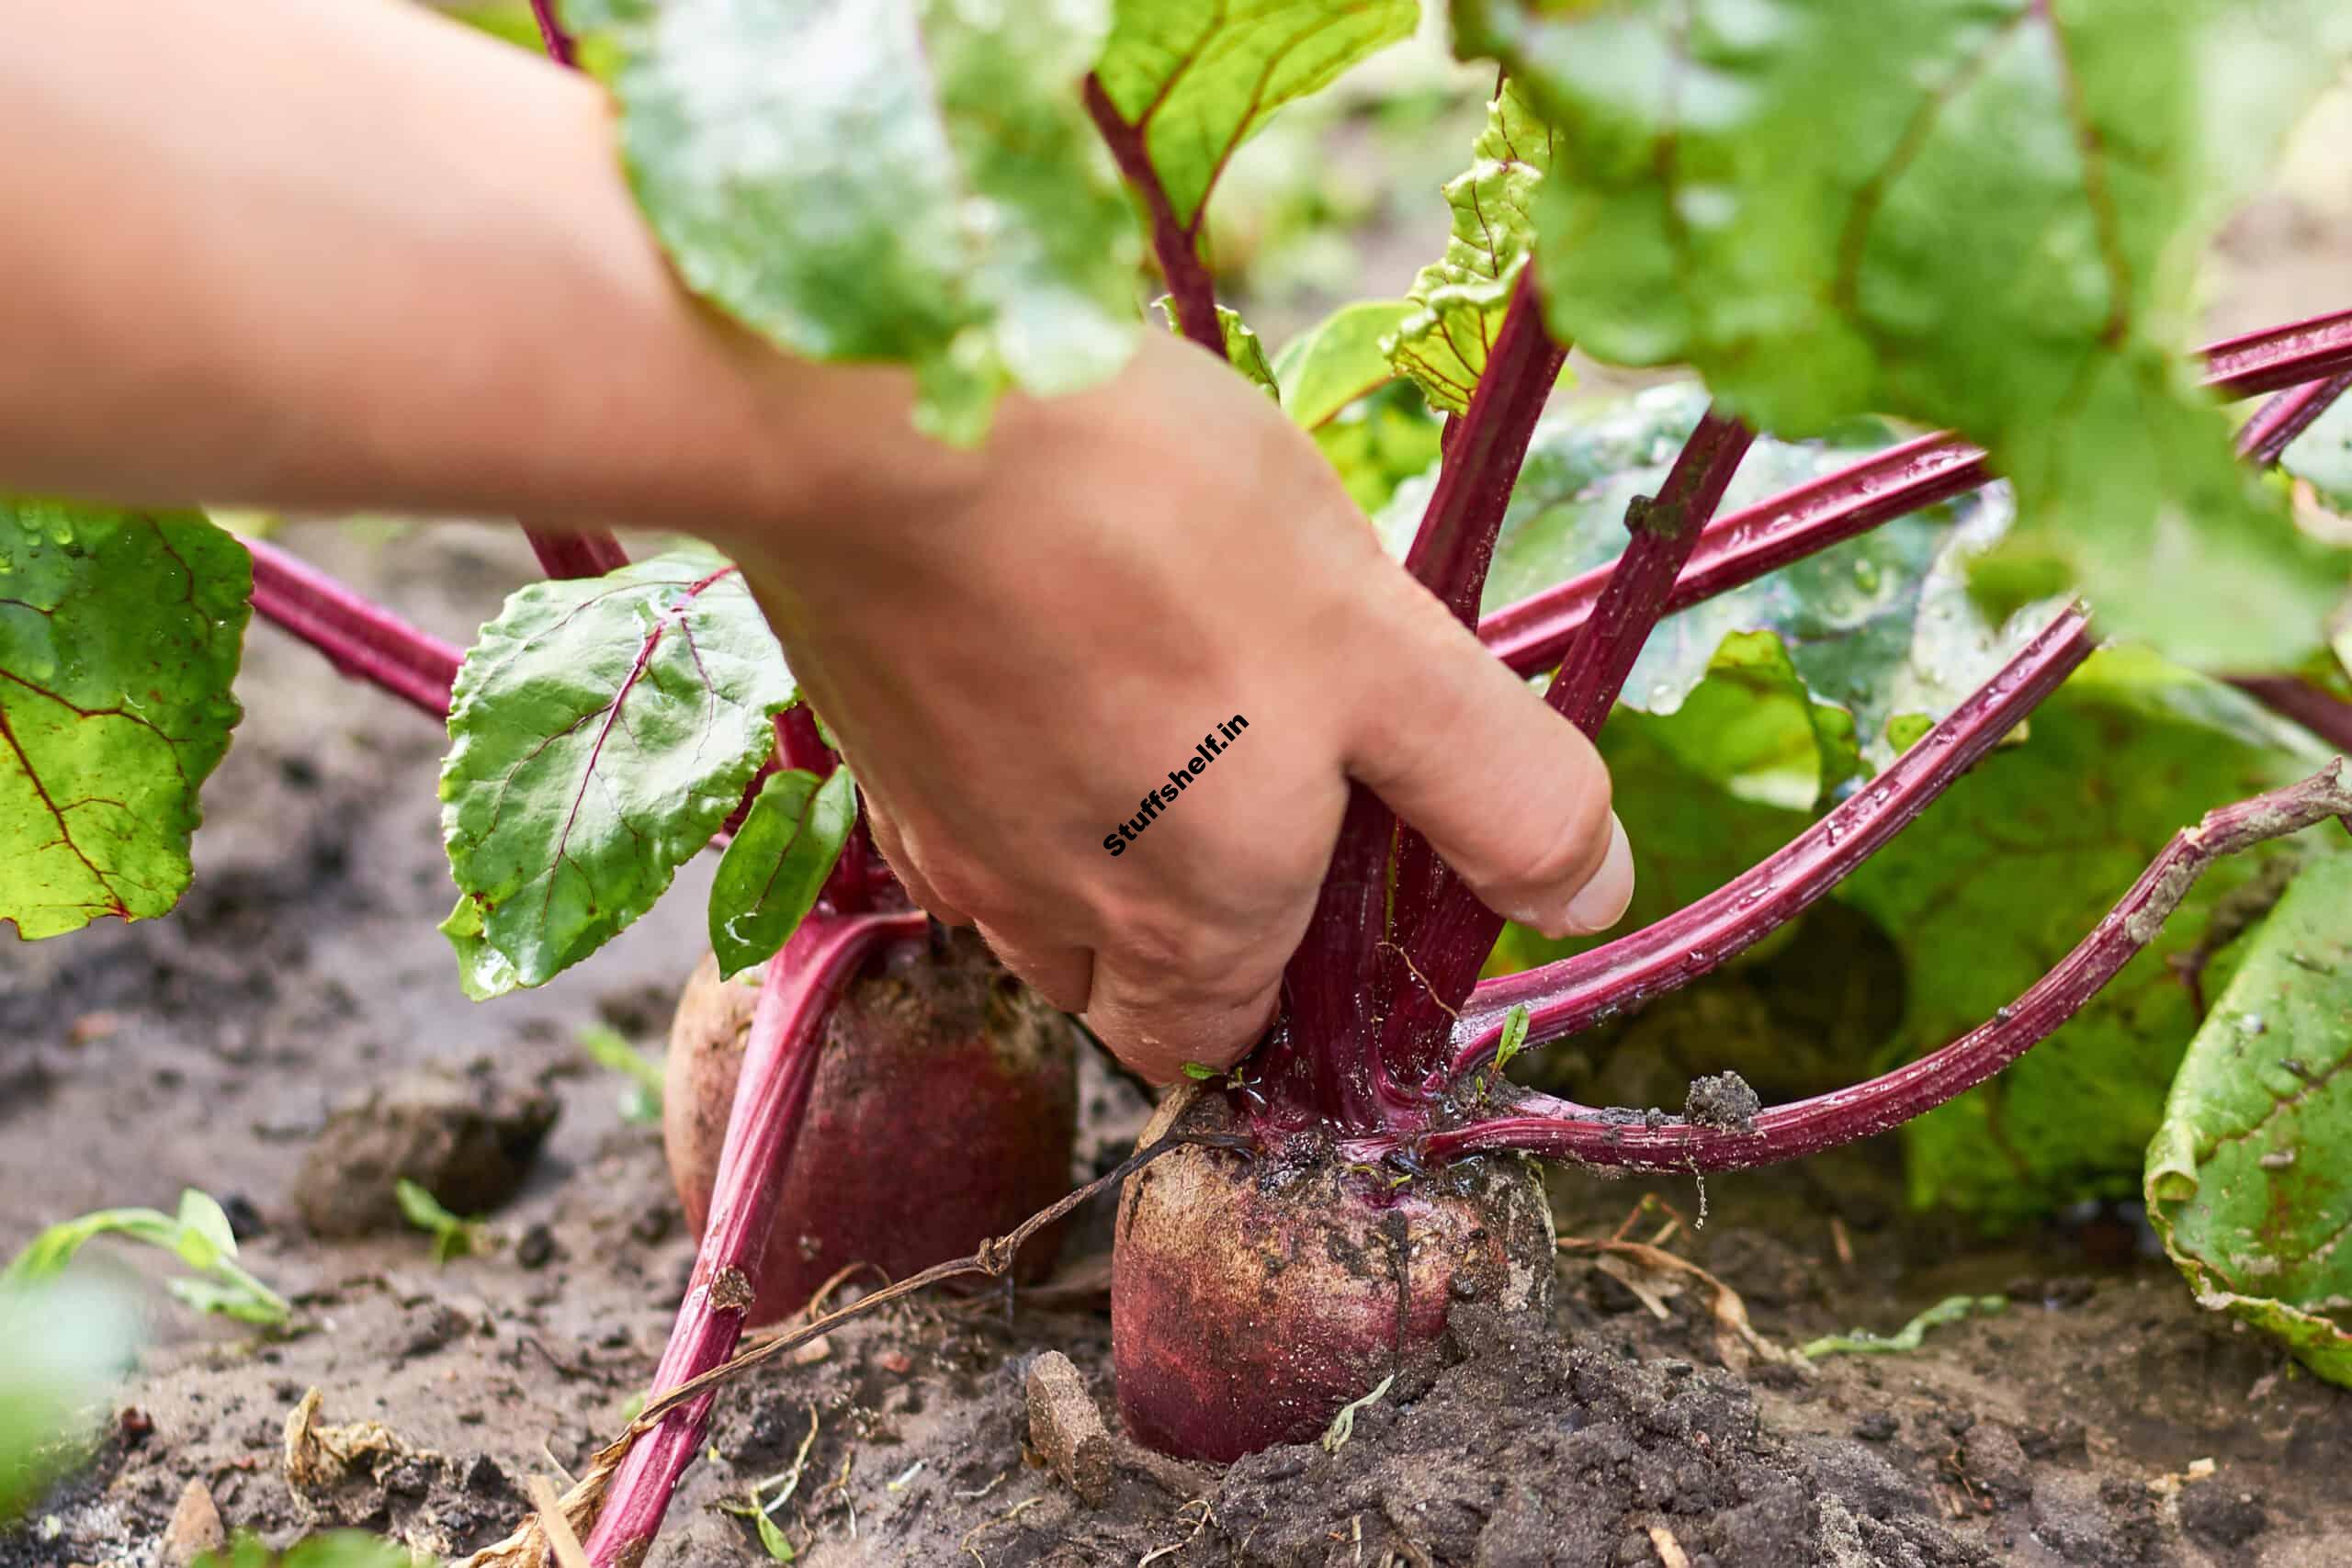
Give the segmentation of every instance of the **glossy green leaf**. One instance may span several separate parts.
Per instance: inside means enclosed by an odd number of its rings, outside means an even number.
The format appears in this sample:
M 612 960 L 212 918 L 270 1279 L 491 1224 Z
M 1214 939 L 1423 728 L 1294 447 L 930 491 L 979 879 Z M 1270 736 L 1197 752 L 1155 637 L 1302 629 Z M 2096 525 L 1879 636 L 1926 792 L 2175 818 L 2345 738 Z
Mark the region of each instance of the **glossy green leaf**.
M 1319 90 L 1364 56 L 1410 35 L 1418 19 L 1418 0 L 1115 0 L 1114 26 L 1094 72 L 1104 96 L 1122 121 L 1137 131 L 1178 225 L 1197 233 L 1201 210 L 1227 158 L 1283 106 Z
M 1225 355 L 1231 366 L 1279 403 L 1282 398 L 1275 373 L 1255 332 L 1247 325 L 1238 311 L 1219 304 L 1216 313 Z M 1182 330 L 1174 310 L 1172 296 L 1164 295 L 1153 302 L 1159 310 L 1170 333 L 1181 335 Z
M 243 545 L 196 513 L 145 513 L 0 496 L 0 922 L 13 921 L 28 941 L 72 931 L 107 915 L 132 920 L 166 913 L 188 886 L 190 837 L 200 819 L 198 791 L 225 752 L 240 710 L 231 694 L 249 610 L 250 558 Z
M 2186 342 L 2190 263 L 2210 229 L 2254 186 L 2284 132 L 2352 50 L 2352 10 L 2332 0 L 2192 0 L 2154 10 L 2135 0 L 2088 0 L 2056 7 L 2018 0 L 1704 0 L 1679 8 L 1619 0 L 1538 11 L 1510 0 L 1456 0 L 1460 47 L 1503 62 L 1560 134 L 1556 164 L 1536 204 L 1544 301 L 1555 330 L 1611 362 L 1695 365 L 1733 410 L 1779 434 L 1818 432 L 1844 414 L 1881 411 L 1954 427 L 1985 445 L 2017 486 L 2022 525 L 2000 553 L 2036 565 L 2032 593 L 2068 575 L 2087 589 L 2106 625 L 2199 665 L 2277 666 L 2306 654 L 2346 584 L 2345 557 L 2315 551 L 2232 457 L 2226 421 L 2194 384 Z
M 677 550 L 596 579 L 542 581 L 517 591 L 469 652 L 453 688 L 449 750 L 441 776 L 444 840 L 461 897 L 443 929 L 458 953 L 462 985 L 478 999 L 543 983 L 600 946 L 646 910 L 728 817 L 773 745 L 772 717 L 795 700 L 795 684 L 751 594 L 733 568 L 701 550 Z
M 116 1293 L 82 1282 L 39 1286 L 0 1278 L 0 1532 L 63 1474 L 85 1461 L 111 1408 L 99 1403 L 127 1367 L 139 1336 L 130 1304 Z
M 2312 1370 L 2336 1384 L 2352 1385 L 2352 1257 L 2340 1246 L 2352 1208 L 2352 1079 L 2341 1072 L 2352 1059 L 2352 859 L 2338 854 L 2305 866 L 2248 942 L 2235 974 L 2189 1044 L 2146 1158 L 2144 1190 L 2150 1222 L 2204 1305 L 2224 1311 L 2282 1339 Z
M 844 765 L 820 783 L 813 773 L 800 770 L 779 771 L 768 777 L 720 862 L 710 897 L 708 925 L 711 945 L 723 978 L 766 961 L 777 952 L 813 907 L 857 818 L 854 782 Z
M 1904 954 L 1905 1011 L 1890 1055 L 1905 1059 L 1937 1047 L 1990 1018 L 2076 945 L 2171 837 L 2212 807 L 2307 775 L 2328 753 L 2233 689 L 2172 668 L 2143 649 L 2102 650 L 2033 714 L 2025 743 L 1996 750 L 1843 885 L 1838 896 L 1872 917 Z M 2175 1068 L 2197 1023 L 2188 992 L 2166 959 L 2191 952 L 2207 932 L 2216 903 L 2275 855 L 2332 852 L 2333 841 L 2312 835 L 2222 862 L 2203 874 L 2158 937 L 2067 1024 L 1996 1079 L 1905 1128 L 1914 1199 L 1970 1211 L 1998 1226 L 2082 1198 L 2132 1196 Z
M 1457 414 L 1466 410 L 1535 235 L 1532 209 L 1535 193 L 1553 161 L 1558 140 L 1514 85 L 1507 81 L 1489 107 L 1488 123 L 1474 145 L 1472 166 L 1443 187 L 1453 221 L 1442 258 L 1421 270 L 1410 292 L 1415 312 L 1403 320 L 1385 347 L 1397 371 L 1415 379 L 1434 407 Z
M 1323 427 L 1344 410 L 1386 385 L 1396 374 L 1382 344 L 1417 309 L 1410 300 L 1366 300 L 1347 304 L 1290 340 L 1274 360 L 1273 373 L 1284 409 L 1300 427 L 1314 430 Z
M 1080 85 L 1108 24 L 1101 0 L 982 6 L 949 0 L 579 0 L 565 8 L 619 97 L 622 149 L 639 201 L 687 286 L 792 353 L 823 361 L 894 361 L 916 367 L 919 424 L 952 441 L 977 441 L 999 391 L 1011 384 L 1046 396 L 1093 384 L 1115 372 L 1133 348 L 1133 277 L 1141 254 L 1133 212 L 1081 102 Z

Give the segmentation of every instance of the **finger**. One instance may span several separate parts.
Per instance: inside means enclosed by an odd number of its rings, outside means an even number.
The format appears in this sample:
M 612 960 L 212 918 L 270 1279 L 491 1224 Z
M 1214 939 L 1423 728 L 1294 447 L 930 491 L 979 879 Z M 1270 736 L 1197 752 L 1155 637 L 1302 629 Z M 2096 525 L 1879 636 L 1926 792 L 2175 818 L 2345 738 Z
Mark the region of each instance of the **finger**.
M 1402 623 L 1382 649 L 1350 750 L 1350 771 L 1424 836 L 1492 910 L 1555 937 L 1594 933 L 1616 923 L 1630 901 L 1634 883 L 1630 846 L 1612 812 L 1608 772 L 1589 741 L 1490 655 L 1433 598 L 1407 583 L 1410 596 L 1397 608 Z
M 1030 940 L 983 921 L 977 926 L 980 935 L 1000 962 L 1057 1010 L 1082 1014 L 1088 1008 L 1094 969 L 1094 954 L 1086 948 Z
M 909 896 L 921 908 L 947 927 L 971 926 L 972 919 L 944 900 L 917 867 L 897 822 L 876 795 L 861 791 L 868 823 L 876 846 Z
M 1222 977 L 1198 976 L 1188 982 L 1138 954 L 1120 957 L 1108 950 L 1097 952 L 1086 1023 L 1119 1059 L 1153 1084 L 1165 1084 L 1184 1076 L 1188 1064 L 1221 1070 L 1245 1056 L 1272 1021 L 1280 996 L 1282 971 L 1279 957 L 1268 972 L 1229 972 Z M 1296 938 L 1271 951 L 1286 955 Z

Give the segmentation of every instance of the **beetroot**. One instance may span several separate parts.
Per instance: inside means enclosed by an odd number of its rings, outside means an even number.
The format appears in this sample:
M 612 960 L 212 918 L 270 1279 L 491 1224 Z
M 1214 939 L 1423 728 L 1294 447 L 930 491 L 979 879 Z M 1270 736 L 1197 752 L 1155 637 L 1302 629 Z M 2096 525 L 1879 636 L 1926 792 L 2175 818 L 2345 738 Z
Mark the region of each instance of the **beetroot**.
M 822 1283 L 848 1264 L 869 1263 L 895 1280 L 1005 1232 L 1065 1192 L 1069 1184 L 1076 1099 L 1073 1038 L 1066 1020 L 1001 968 L 970 933 L 955 933 L 938 956 L 922 941 L 895 943 L 846 988 L 824 1022 L 823 1046 L 794 1157 L 785 1177 L 775 1227 L 752 1280 L 752 1323 L 773 1322 L 796 1313 Z M 721 982 L 715 960 L 707 955 L 684 987 L 672 1026 L 665 1085 L 664 1141 L 673 1181 L 695 1234 L 703 1231 L 759 992 L 757 970 Z M 1058 1238 L 1047 1233 L 1021 1253 L 1020 1277 L 1035 1279 L 1052 1266 Z
M 1157 1158 L 1126 1182 L 1118 1215 L 1111 1298 L 1119 1411 L 1132 1436 L 1153 1448 L 1187 1458 L 1227 1461 L 1272 1444 L 1306 1440 L 1320 1432 L 1340 1405 L 1366 1393 L 1392 1371 L 1410 1372 L 1433 1361 L 1453 1303 L 1478 1300 L 1549 1322 L 1554 1236 L 1549 1208 L 1532 1167 L 1517 1156 L 1459 1162 L 1442 1172 L 1390 1186 L 1391 1173 L 1343 1166 L 1322 1148 L 1251 1156 L 1226 1147 L 1194 1145 Z M 1185 1133 L 1224 1132 L 1235 1120 L 1221 1096 L 1205 1096 L 1184 1110 L 1172 1100 L 1144 1141 L 1153 1141 L 1171 1124 Z

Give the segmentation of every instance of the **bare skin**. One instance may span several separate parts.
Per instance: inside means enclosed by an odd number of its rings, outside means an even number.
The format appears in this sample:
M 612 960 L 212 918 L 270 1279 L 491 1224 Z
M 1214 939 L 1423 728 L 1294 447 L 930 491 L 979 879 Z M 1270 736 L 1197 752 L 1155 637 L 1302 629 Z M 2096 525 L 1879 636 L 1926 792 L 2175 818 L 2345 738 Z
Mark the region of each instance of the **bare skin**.
M 1354 777 L 1424 831 L 1494 908 L 1557 934 L 1604 930 L 1631 897 L 1632 862 L 1597 754 L 1383 555 L 1321 457 L 1259 393 L 1193 345 L 1150 332 L 1114 384 L 1059 400 L 1008 399 L 981 450 L 951 452 L 913 433 L 909 379 L 892 369 L 799 365 L 731 328 L 682 293 L 638 216 L 615 161 L 607 106 L 593 84 L 390 0 L 0 0 L 0 208 L 41 218 L 0 228 L 0 483 L 121 501 L 380 507 L 674 527 L 705 535 L 741 560 L 808 694 L 841 738 L 866 791 L 881 845 L 916 898 L 943 919 L 976 922 L 1005 961 L 1152 1079 L 1238 1057 L 1273 1014 Z M 1102 845 L 1216 725 L 1242 714 L 1250 728 L 1114 859 Z

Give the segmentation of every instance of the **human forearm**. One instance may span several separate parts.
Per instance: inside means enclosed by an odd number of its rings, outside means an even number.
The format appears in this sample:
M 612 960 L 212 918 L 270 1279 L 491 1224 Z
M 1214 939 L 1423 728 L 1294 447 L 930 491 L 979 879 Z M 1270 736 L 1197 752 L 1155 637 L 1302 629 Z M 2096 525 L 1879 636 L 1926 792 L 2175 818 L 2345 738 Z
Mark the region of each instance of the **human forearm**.
M 0 64 L 0 485 L 151 501 L 232 500 L 304 505 L 388 504 L 725 530 L 740 519 L 785 515 L 842 466 L 862 432 L 904 431 L 906 390 L 897 373 L 798 367 L 695 308 L 672 278 L 618 172 L 604 96 L 591 83 L 391 0 L 6 0 L 11 43 Z

